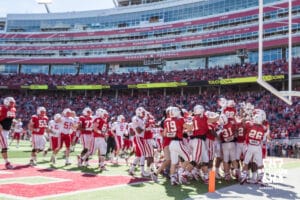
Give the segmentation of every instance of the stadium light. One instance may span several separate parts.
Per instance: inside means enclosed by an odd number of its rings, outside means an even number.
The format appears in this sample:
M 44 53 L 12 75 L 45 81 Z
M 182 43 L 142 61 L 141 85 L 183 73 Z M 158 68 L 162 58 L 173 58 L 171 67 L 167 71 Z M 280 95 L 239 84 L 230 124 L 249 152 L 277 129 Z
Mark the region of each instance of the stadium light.
M 35 1 L 39 4 L 43 4 L 45 6 L 47 13 L 51 13 L 50 12 L 48 5 L 49 4 L 53 3 L 52 2 L 52 0 L 37 0 Z

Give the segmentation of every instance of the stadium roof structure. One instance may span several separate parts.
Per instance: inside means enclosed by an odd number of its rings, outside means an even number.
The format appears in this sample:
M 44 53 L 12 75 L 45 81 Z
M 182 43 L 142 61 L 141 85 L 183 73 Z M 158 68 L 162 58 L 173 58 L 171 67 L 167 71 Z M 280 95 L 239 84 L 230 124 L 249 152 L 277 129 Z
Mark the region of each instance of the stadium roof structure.
M 38 4 L 43 4 L 44 5 L 47 12 L 48 13 L 50 13 L 50 8 L 49 10 L 48 4 L 51 4 L 52 2 L 52 0 L 36 0 Z
M 169 0 L 113 0 L 115 4 L 116 6 L 116 3 L 119 7 L 126 6 L 137 5 L 141 4 L 152 3 L 162 1 L 167 1 Z M 117 1 L 117 3 L 115 2 Z

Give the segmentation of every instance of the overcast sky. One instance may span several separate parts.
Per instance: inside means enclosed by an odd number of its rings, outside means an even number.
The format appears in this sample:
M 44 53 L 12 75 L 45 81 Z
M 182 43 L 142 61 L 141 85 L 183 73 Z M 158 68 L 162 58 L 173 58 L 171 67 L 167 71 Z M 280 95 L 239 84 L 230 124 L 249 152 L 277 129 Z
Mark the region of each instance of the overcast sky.
M 113 8 L 114 7 L 113 0 L 52 0 L 52 3 L 48 5 L 50 11 L 53 12 L 66 12 L 77 11 L 96 10 L 109 8 Z M 44 5 L 39 4 L 38 5 L 37 0 L 0 0 L 0 17 L 6 17 L 7 14 L 24 13 L 46 13 L 46 9 L 45 9 Z

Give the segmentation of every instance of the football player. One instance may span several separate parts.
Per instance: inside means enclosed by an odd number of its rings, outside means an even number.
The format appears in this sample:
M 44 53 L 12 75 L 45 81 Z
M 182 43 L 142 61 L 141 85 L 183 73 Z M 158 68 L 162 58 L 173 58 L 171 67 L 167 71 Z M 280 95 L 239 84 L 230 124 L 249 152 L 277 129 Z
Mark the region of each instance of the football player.
M 7 141 L 9 133 L 10 130 L 13 122 L 13 120 L 16 116 L 15 101 L 13 97 L 6 97 L 5 99 L 4 97 L 3 105 L 0 105 L 0 141 L 1 153 L 4 160 L 6 169 L 12 169 L 13 167 L 9 161 L 8 160 L 8 153 L 7 155 L 8 147 L 8 141 Z
M 48 131 L 48 118 L 46 115 L 46 108 L 44 107 L 38 107 L 37 110 L 37 114 L 32 116 L 30 121 L 28 125 L 29 130 L 32 132 L 32 150 L 31 154 L 30 165 L 34 166 L 36 161 L 37 154 L 45 149 L 46 140 L 44 136 L 45 132 Z

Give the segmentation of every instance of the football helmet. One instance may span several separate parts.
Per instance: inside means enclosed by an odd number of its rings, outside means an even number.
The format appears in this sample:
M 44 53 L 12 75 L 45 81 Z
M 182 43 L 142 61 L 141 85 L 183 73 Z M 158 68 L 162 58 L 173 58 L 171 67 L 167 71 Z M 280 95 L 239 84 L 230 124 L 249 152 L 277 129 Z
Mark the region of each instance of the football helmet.
M 172 107 L 170 110 L 169 115 L 170 113 L 170 117 L 180 117 L 181 116 L 181 112 L 179 108 L 177 107 Z
M 187 110 L 183 108 L 184 109 L 181 109 L 182 112 L 185 118 L 189 117 L 190 115 L 191 114 L 187 111 L 189 110 Z
M 61 119 L 62 115 L 61 117 L 61 114 L 58 113 L 54 115 L 54 120 L 57 121 L 60 119 Z
M 221 114 L 219 118 L 219 125 L 221 125 L 222 126 L 227 124 L 228 123 L 228 119 L 226 115 L 225 114 Z
M 117 121 L 120 122 L 125 122 L 125 117 L 123 115 L 119 115 L 117 118 Z
M 82 114 L 86 116 L 91 116 L 92 115 L 92 111 L 91 108 L 87 107 L 83 109 Z
M 258 124 L 262 124 L 264 120 L 263 121 L 263 116 L 260 114 L 255 114 L 253 117 L 253 123 Z
M 96 110 L 96 116 L 102 118 L 103 119 L 107 119 L 108 117 L 108 112 L 104 109 L 100 108 Z
M 72 114 L 72 112 L 70 108 L 66 108 L 64 109 L 62 114 L 65 116 L 71 116 Z
M 219 116 L 219 114 L 211 111 L 206 111 L 205 114 L 206 117 L 211 118 L 215 118 Z
M 15 99 L 12 97 L 6 97 L 4 100 L 4 105 L 8 107 L 14 107 L 15 105 Z
M 173 107 L 171 106 L 170 106 L 166 109 L 166 113 L 168 117 L 170 114 L 170 112 Z
M 199 115 L 203 116 L 205 110 L 203 106 L 201 105 L 196 105 L 195 107 L 194 105 L 193 111 L 195 115 Z
M 40 115 L 45 115 L 46 113 L 46 108 L 41 106 L 42 107 L 38 107 L 37 110 L 37 114 Z
M 227 102 L 227 106 L 230 107 L 235 107 L 236 104 L 234 100 L 228 100 Z
M 217 102 L 219 106 L 223 108 L 226 107 L 227 103 L 227 100 L 226 99 L 222 97 L 223 98 L 219 98 Z
M 142 107 L 138 107 L 135 111 L 136 115 L 139 117 L 144 117 L 145 116 L 145 112 L 146 110 Z
M 259 116 L 260 114 L 263 120 L 264 121 L 268 120 L 267 119 L 265 111 L 261 109 L 254 109 L 253 114 L 253 115 L 257 115 L 258 114 Z

